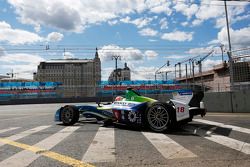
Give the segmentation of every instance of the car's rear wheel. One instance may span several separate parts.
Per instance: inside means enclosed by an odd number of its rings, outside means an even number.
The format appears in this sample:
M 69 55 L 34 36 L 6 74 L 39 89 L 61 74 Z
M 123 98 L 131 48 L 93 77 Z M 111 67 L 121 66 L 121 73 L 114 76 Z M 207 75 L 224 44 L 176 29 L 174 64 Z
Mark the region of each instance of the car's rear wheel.
M 146 120 L 148 125 L 150 129 L 156 132 L 162 132 L 167 130 L 169 126 L 170 122 L 170 110 L 169 106 L 165 103 L 158 102 L 155 102 L 147 109 L 146 114 Z
M 65 106 L 61 111 L 61 122 L 62 120 L 63 124 L 69 126 L 67 125 L 72 125 L 76 123 L 77 121 L 78 123 L 79 117 L 79 111 L 77 109 L 76 110 L 74 106 Z

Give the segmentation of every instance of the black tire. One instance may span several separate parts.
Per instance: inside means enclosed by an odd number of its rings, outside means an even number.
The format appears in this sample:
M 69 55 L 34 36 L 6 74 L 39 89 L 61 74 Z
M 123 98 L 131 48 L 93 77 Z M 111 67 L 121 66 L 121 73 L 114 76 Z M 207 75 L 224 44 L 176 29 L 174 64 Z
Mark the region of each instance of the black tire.
M 154 131 L 157 132 L 162 132 L 166 131 L 169 127 L 171 120 L 171 110 L 170 106 L 165 103 L 159 102 L 154 102 L 146 111 L 146 122 L 149 128 Z
M 76 110 L 74 106 L 64 106 L 61 111 L 61 120 L 63 123 L 63 124 L 67 126 L 75 124 L 77 121 L 78 123 L 79 117 L 79 111 L 77 109 Z

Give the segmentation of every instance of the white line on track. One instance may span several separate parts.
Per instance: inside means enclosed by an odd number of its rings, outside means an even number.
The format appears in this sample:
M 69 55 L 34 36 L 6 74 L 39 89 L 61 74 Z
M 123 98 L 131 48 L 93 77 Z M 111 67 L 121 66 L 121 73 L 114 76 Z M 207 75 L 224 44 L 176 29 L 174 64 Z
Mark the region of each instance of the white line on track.
M 1 119 L 1 121 L 5 121 L 12 120 L 21 119 L 34 117 L 41 116 L 52 115 L 50 114 L 36 114 L 30 115 L 31 114 L 24 116 L 26 115 L 20 115 L 20 117 L 15 117 L 11 118 Z
M 51 126 L 52 125 L 47 125 L 49 126 L 39 126 L 35 128 L 27 130 L 17 134 L 11 136 L 6 138 L 7 139 L 14 141 L 18 140 L 34 133 L 38 132 L 47 128 Z M 0 147 L 6 144 L 4 144 L 4 143 L 0 143 Z
M 163 134 L 158 133 L 142 132 L 143 134 L 153 145 L 166 159 L 186 158 L 190 158 L 197 157 L 197 155 L 186 149 L 184 147 L 177 143 L 175 141 Z
M 0 133 L 2 133 L 14 130 L 19 128 L 21 127 L 12 127 L 8 128 L 0 130 Z
M 212 131 L 216 129 L 215 127 L 213 130 L 207 131 L 204 130 L 190 125 L 188 125 L 184 127 L 184 130 L 188 131 L 194 134 L 196 134 L 209 140 L 222 145 L 230 148 L 241 152 L 246 154 L 250 154 L 250 144 L 245 142 L 244 142 L 234 139 L 224 136 L 215 134 L 211 134 L 214 132 Z
M 250 114 L 248 113 L 244 113 L 246 114 L 242 113 L 241 114 L 237 113 L 232 114 L 224 113 L 226 114 L 219 113 L 221 114 L 211 113 L 207 113 L 206 117 L 207 116 L 212 117 L 237 117 L 235 118 L 240 117 L 250 117 Z
M 115 149 L 115 143 L 114 128 L 110 128 L 100 127 L 97 132 L 95 137 L 89 147 L 87 151 L 84 155 L 82 159 L 83 162 L 114 162 L 115 160 L 115 153 L 114 155 Z
M 194 121 L 207 124 L 216 126 L 224 128 L 232 129 L 232 130 L 244 133 L 250 134 L 250 129 L 240 127 L 232 125 L 228 125 L 221 123 L 207 120 L 199 119 L 193 119 L 193 121 Z
M 0 161 L 0 166 L 9 167 L 26 167 L 39 157 L 42 155 L 31 152 L 27 150 L 24 150 L 8 158 L 1 162 Z M 38 147 L 47 150 L 51 149 L 53 147 L 70 135 L 80 127 L 72 126 L 74 127 L 67 127 L 56 133 L 43 140 L 33 146 Z

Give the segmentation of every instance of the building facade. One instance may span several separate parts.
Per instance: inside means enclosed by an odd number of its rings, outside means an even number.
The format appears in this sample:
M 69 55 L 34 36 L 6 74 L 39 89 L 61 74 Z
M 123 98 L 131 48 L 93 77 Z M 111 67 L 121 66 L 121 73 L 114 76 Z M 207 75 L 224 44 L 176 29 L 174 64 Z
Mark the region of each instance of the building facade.
M 124 66 L 123 70 L 122 68 L 118 68 L 112 71 L 112 72 L 109 77 L 108 81 L 110 82 L 121 81 L 130 81 L 131 79 L 131 73 L 129 67 L 128 68 L 127 63 L 125 63 Z
M 222 92 L 231 91 L 230 72 L 230 67 L 229 63 L 224 62 L 224 63 L 216 65 L 211 70 L 205 71 L 201 73 L 195 74 L 194 77 L 190 76 L 180 78 L 176 78 L 176 79 L 179 83 L 194 84 L 192 83 L 198 84 L 202 84 L 210 89 L 209 90 L 209 91 L 218 92 Z M 250 87 L 250 62 L 235 62 L 233 66 L 233 76 L 234 88 L 235 90 L 244 89 L 249 89 Z
M 97 87 L 101 80 L 101 63 L 100 59 L 98 55 L 98 51 L 97 48 L 94 59 L 59 59 L 51 60 L 44 62 L 40 62 L 37 69 L 37 72 L 34 76 L 34 80 L 42 82 L 48 82 L 46 81 L 57 82 L 63 83 L 60 90 L 63 97 L 91 97 L 96 96 Z

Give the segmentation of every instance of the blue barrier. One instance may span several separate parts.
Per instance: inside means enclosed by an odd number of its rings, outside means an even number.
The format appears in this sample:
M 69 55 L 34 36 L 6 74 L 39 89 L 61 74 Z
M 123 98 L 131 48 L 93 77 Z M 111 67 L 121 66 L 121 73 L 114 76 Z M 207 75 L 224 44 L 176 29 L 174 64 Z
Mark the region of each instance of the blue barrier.
M 45 98 L 52 97 L 57 98 L 62 96 L 58 94 L 57 95 L 56 91 L 62 83 L 60 82 L 1 82 L 0 85 L 0 100 L 17 99 L 37 98 Z
M 156 84 L 154 85 L 163 84 L 176 84 L 177 82 L 173 80 L 164 81 L 162 80 L 136 80 L 132 81 L 117 81 L 117 84 L 116 83 L 115 81 L 101 81 L 99 85 L 102 86 L 107 85 L 141 85 Z

